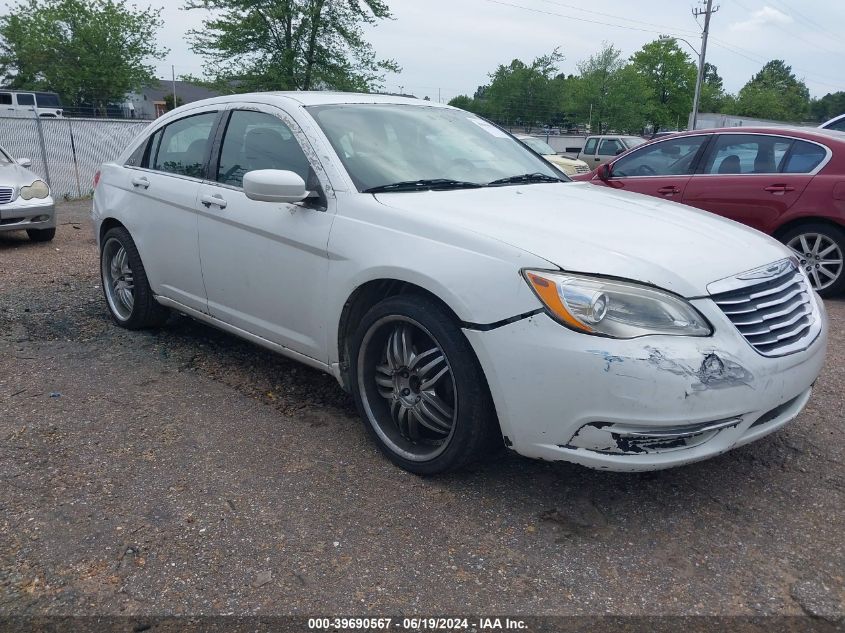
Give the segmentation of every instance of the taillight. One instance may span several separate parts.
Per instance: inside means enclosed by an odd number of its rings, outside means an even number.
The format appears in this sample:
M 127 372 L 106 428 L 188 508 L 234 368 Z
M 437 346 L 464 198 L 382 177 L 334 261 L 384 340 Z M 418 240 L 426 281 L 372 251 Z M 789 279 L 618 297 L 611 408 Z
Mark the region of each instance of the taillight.
M 101 174 L 100 170 L 97 170 L 94 176 L 93 181 L 93 189 L 96 189 L 98 185 L 100 178 Z

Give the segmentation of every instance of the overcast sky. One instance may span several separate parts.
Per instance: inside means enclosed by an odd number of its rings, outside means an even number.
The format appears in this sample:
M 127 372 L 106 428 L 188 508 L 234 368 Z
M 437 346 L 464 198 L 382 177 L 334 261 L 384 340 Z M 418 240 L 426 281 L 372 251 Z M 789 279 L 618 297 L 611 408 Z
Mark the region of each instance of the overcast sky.
M 438 99 L 438 89 L 443 102 L 461 93 L 472 94 L 477 86 L 487 82 L 487 75 L 499 64 L 518 58 L 528 61 L 559 46 L 565 57 L 560 69 L 565 73 L 575 72 L 577 63 L 598 50 L 604 40 L 613 44 L 627 57 L 663 32 L 687 39 L 698 50 L 700 46 L 700 28 L 691 14 L 692 7 L 700 5 L 697 0 L 605 0 L 600 3 L 577 0 L 387 0 L 396 18 L 368 29 L 369 38 L 381 58 L 394 58 L 403 68 L 402 73 L 387 76 L 385 88 Z M 813 97 L 845 89 L 845 2 L 838 0 L 716 0 L 721 9 L 712 18 L 707 60 L 717 66 L 728 90 L 735 93 L 767 60 L 783 58 L 807 84 Z M 181 11 L 182 0 L 143 0 L 138 4 L 164 7 L 165 26 L 161 34 L 162 43 L 172 50 L 165 61 L 157 65 L 160 76 L 170 78 L 171 64 L 175 65 L 177 75 L 202 73 L 202 59 L 193 54 L 183 38 L 187 29 L 200 26 L 205 11 Z

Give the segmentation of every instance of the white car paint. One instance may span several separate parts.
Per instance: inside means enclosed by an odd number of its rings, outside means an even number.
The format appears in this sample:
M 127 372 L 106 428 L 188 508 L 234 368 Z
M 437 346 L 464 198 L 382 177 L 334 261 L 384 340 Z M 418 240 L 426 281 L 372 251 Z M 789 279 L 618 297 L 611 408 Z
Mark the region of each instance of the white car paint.
M 788 249 L 763 234 L 712 215 L 648 197 L 574 183 L 535 184 L 465 190 L 359 194 L 337 154 L 306 108 L 315 104 L 391 103 L 436 108 L 448 106 L 389 96 L 324 93 L 267 93 L 222 97 L 179 108 L 159 119 L 115 161 L 103 165 L 92 213 L 99 237 L 104 222 L 121 222 L 133 235 L 158 302 L 331 373 L 344 383 L 344 350 L 338 334 L 344 306 L 363 283 L 386 279 L 411 283 L 440 298 L 453 312 L 477 356 L 491 390 L 505 444 L 524 455 L 616 470 L 646 470 L 678 465 L 709 457 L 767 434 L 794 418 L 806 403 L 824 359 L 828 329 L 822 301 L 811 292 L 807 303 L 817 334 L 798 352 L 774 359 L 757 353 L 707 294 L 711 283 L 790 257 Z M 155 130 L 187 114 L 234 107 L 262 110 L 284 120 L 299 140 L 326 193 L 326 210 L 249 200 L 240 190 L 217 183 L 124 166 L 137 147 Z M 711 337 L 653 335 L 624 340 L 586 335 L 554 322 L 520 273 L 524 268 L 561 270 L 622 278 L 665 289 L 688 300 L 714 327 Z M 728 427 L 698 435 L 695 445 L 665 446 L 651 452 L 618 454 L 607 448 L 619 439 L 585 424 L 615 425 L 658 430 L 727 419 L 736 420 Z M 782 405 L 770 421 L 752 428 L 756 420 Z M 202 203 L 215 195 L 225 201 L 225 207 Z M 716 356 L 722 368 L 707 365 Z

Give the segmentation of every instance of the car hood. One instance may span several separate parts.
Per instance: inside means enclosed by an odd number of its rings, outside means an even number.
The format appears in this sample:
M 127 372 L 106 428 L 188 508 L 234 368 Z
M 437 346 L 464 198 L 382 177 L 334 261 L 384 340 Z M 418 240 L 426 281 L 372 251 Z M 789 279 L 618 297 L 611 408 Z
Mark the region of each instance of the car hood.
M 30 185 L 39 178 L 28 169 L 14 163 L 8 164 L 0 165 L 0 186 L 5 187 L 11 187 L 17 190 L 24 186 Z
M 790 252 L 775 240 L 755 230 L 706 212 L 643 195 L 597 187 L 586 183 L 571 182 L 564 184 L 539 184 L 450 191 L 378 194 L 376 198 L 381 203 L 436 225 L 447 223 L 461 229 L 486 236 L 533 254 L 566 271 L 607 275 L 635 280 L 664 288 L 686 297 L 703 296 L 709 283 L 782 259 Z

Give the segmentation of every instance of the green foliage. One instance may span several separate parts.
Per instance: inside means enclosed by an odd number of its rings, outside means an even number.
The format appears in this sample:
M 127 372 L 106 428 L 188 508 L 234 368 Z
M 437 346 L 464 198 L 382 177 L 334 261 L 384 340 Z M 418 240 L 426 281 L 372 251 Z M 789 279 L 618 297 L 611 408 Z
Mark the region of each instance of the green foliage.
M 623 59 L 620 50 L 605 42 L 598 53 L 579 63 L 578 68 L 580 76 L 564 78 L 564 104 L 568 116 L 578 121 L 589 122 L 592 133 L 601 133 L 613 130 L 624 132 L 639 132 L 643 128 L 646 121 L 643 96 L 647 89 L 643 78 Z
M 204 9 L 213 12 L 203 22 L 202 28 L 188 32 L 193 51 L 206 58 L 206 74 L 218 85 L 236 86 L 237 91 L 315 89 L 324 88 L 365 91 L 381 86 L 385 72 L 396 72 L 400 70 L 394 60 L 378 60 L 371 45 L 365 40 L 363 27 L 391 17 L 387 4 L 382 0 L 188 0 L 184 9 Z
M 164 98 L 166 109 L 168 111 L 172 110 L 184 104 L 183 99 L 177 95 L 174 103 L 174 99 L 173 94 L 167 94 Z
M 810 109 L 812 120 L 820 122 L 824 122 L 830 119 L 845 113 L 845 92 L 840 91 L 835 93 L 828 93 L 823 97 L 811 103 Z
M 737 113 L 741 115 L 784 121 L 801 121 L 808 115 L 810 102 L 809 91 L 803 81 L 798 80 L 783 60 L 771 60 L 740 90 L 737 99 Z
M 674 39 L 662 38 L 647 44 L 632 56 L 631 65 L 635 71 L 645 82 L 646 90 L 643 95 L 647 119 L 653 125 L 655 130 L 665 127 L 675 129 L 678 124 L 685 125 L 691 111 L 697 76 L 697 67 Z
M 564 57 L 557 48 L 552 53 L 536 58 L 530 65 L 515 59 L 508 65 L 500 65 L 495 72 L 490 75 L 491 83 L 483 90 L 488 114 L 497 120 L 506 124 L 517 123 L 529 127 L 551 121 L 558 112 L 560 101 L 560 84 L 554 81 L 557 65 Z
M 7 14 L 0 17 L 0 73 L 4 83 L 11 88 L 56 91 L 68 105 L 91 103 L 101 107 L 110 102 L 123 101 L 126 94 L 153 80 L 153 67 L 146 61 L 161 58 L 169 51 L 157 45 L 156 33 L 162 24 L 157 8 L 137 9 L 127 5 L 126 0 L 29 0 L 15 5 Z

